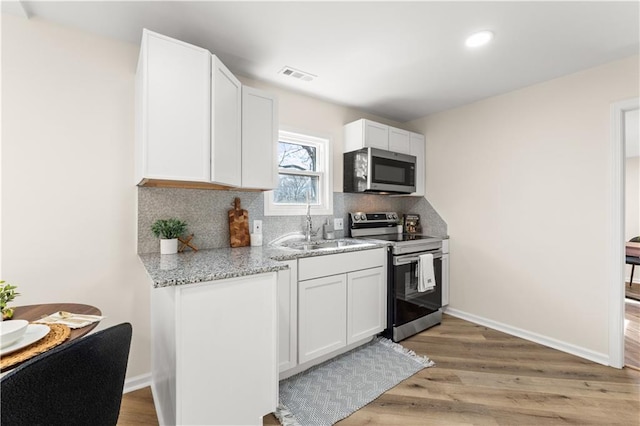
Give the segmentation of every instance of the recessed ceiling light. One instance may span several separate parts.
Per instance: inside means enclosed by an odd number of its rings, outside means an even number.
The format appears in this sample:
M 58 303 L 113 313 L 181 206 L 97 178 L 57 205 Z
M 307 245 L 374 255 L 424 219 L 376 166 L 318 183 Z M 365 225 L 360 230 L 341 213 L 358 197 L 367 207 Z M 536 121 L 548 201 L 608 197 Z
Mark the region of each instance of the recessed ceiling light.
M 473 48 L 481 46 L 486 44 L 493 39 L 493 32 L 486 30 L 485 31 L 481 31 L 473 34 L 466 39 L 465 44 L 468 47 Z

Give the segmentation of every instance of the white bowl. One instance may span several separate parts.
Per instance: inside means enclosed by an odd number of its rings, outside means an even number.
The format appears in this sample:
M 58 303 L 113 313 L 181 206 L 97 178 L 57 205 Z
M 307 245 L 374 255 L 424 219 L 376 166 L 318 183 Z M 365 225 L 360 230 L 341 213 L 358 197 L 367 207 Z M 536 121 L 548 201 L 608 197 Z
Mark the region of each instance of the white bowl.
M 13 343 L 22 338 L 27 329 L 29 322 L 25 320 L 6 320 L 4 321 L 0 321 L 0 347 L 3 348 Z

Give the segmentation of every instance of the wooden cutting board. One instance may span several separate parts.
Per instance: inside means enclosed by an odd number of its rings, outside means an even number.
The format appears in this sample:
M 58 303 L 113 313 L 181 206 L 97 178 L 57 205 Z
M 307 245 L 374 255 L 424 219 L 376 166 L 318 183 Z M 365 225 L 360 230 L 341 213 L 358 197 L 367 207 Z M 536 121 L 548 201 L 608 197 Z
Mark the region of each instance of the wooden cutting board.
M 229 220 L 230 242 L 230 247 L 242 247 L 250 245 L 250 237 L 249 228 L 248 211 L 241 209 L 240 202 L 240 198 L 236 197 L 234 201 L 234 209 L 229 210 L 228 214 Z

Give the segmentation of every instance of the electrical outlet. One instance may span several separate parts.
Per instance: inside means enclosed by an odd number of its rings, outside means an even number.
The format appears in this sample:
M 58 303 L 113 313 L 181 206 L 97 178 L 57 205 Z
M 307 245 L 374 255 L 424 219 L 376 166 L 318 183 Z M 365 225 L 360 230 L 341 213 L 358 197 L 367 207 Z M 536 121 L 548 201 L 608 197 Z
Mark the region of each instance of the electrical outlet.
M 337 230 L 342 230 L 344 229 L 343 224 L 343 219 L 341 218 L 334 218 L 334 229 Z
M 256 234 L 262 234 L 262 221 L 260 220 L 254 220 L 253 223 L 253 233 Z

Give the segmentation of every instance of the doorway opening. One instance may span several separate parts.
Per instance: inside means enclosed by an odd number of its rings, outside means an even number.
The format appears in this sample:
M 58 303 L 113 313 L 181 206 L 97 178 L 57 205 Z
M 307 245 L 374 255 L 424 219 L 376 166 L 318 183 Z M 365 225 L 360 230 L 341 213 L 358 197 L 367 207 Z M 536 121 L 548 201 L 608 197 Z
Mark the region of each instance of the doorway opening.
M 636 98 L 614 103 L 611 108 L 611 196 L 610 237 L 609 275 L 611 279 L 609 305 L 610 320 L 609 329 L 610 365 L 617 368 L 622 368 L 625 364 L 625 326 L 629 327 L 634 322 L 625 319 L 625 292 L 624 288 L 626 284 L 625 253 L 625 244 L 627 232 L 635 232 L 627 224 L 627 220 L 638 222 L 640 218 L 637 213 L 629 214 L 626 210 L 626 171 L 628 167 L 627 162 L 627 154 L 632 154 L 634 147 L 626 147 L 627 140 L 632 145 L 633 132 L 637 130 L 638 124 L 633 122 L 640 107 L 640 98 Z M 629 350 L 638 350 L 633 341 L 629 342 Z

